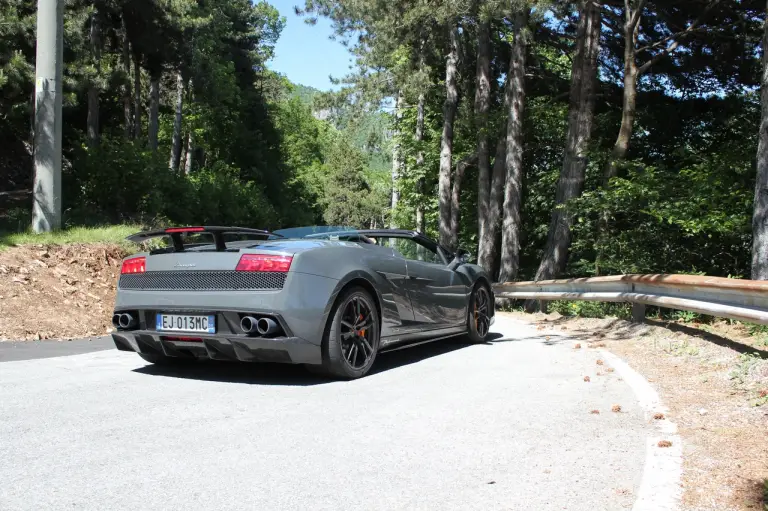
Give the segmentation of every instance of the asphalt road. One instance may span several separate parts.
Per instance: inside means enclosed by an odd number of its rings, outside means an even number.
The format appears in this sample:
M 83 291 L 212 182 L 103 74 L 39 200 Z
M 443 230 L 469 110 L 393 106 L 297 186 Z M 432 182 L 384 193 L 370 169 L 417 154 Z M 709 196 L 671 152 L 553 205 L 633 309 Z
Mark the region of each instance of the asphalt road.
M 0 362 L 69 356 L 97 351 L 114 349 L 114 343 L 109 335 L 87 339 L 62 341 L 58 340 L 28 341 L 0 341 Z
M 170 371 L 148 366 L 137 355 L 111 350 L 51 358 L 1 362 L 0 368 L 0 510 L 89 509 L 155 509 L 374 510 L 607 510 L 631 508 L 642 476 L 648 426 L 630 388 L 614 374 L 596 377 L 595 351 L 573 349 L 567 338 L 544 338 L 529 326 L 501 316 L 493 329 L 503 335 L 486 345 L 467 346 L 454 342 L 439 342 L 380 356 L 375 374 L 354 382 L 326 382 L 293 367 L 221 364 Z M 609 411 L 614 403 L 622 406 L 621 414 Z

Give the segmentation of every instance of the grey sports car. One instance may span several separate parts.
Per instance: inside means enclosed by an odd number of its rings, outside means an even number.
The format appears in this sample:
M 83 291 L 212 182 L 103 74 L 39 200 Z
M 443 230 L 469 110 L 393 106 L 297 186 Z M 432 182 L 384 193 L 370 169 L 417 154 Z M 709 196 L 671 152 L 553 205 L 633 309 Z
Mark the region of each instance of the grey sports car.
M 274 232 L 238 227 L 201 226 L 172 228 L 132 235 L 127 240 L 139 243 L 165 237 L 165 246 L 126 258 L 122 263 L 114 312 L 112 337 L 118 350 L 133 351 L 150 363 L 165 364 L 200 359 L 278 362 L 306 365 L 310 369 L 336 378 L 353 379 L 368 374 L 379 352 L 465 334 L 471 342 L 483 342 L 494 319 L 494 298 L 489 278 L 481 267 L 468 263 L 468 254 L 463 250 L 453 253 L 420 233 L 403 230 L 358 230 L 335 227 L 288 229 Z

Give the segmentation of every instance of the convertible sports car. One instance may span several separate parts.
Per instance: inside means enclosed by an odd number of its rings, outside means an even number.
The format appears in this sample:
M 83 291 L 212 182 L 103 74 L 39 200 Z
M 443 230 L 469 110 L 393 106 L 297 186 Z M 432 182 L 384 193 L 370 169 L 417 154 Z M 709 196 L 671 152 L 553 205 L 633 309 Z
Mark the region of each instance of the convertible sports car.
M 468 254 L 463 250 L 453 253 L 418 232 L 399 230 L 357 230 L 334 227 L 289 229 L 274 232 L 236 227 L 178 227 L 132 235 L 126 239 L 139 243 L 166 237 L 166 246 L 131 256 L 122 262 L 113 320 L 113 339 L 118 350 L 133 351 L 150 363 L 163 364 L 200 359 L 278 362 L 306 365 L 310 369 L 336 378 L 351 379 L 368 374 L 379 352 L 464 334 L 473 342 L 483 342 L 494 319 L 494 297 L 489 278 L 481 267 L 468 263 Z

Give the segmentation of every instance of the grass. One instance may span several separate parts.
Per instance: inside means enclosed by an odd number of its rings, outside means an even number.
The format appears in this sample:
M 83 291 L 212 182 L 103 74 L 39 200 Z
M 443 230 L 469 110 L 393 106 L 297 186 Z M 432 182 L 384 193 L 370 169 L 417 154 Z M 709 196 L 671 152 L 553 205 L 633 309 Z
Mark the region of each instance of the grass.
M 129 235 L 142 230 L 141 226 L 133 225 L 115 225 L 111 226 L 89 227 L 78 227 L 47 233 L 36 234 L 32 232 L 12 233 L 0 233 L 0 250 L 19 245 L 44 244 L 60 245 L 78 243 L 104 243 L 129 244 L 124 240 Z
M 761 361 L 759 354 L 744 353 L 739 356 L 739 363 L 731 372 L 729 376 L 731 380 L 735 381 L 736 384 L 743 385 L 747 382 L 751 369 Z
M 763 501 L 764 511 L 768 511 L 768 479 L 763 480 Z

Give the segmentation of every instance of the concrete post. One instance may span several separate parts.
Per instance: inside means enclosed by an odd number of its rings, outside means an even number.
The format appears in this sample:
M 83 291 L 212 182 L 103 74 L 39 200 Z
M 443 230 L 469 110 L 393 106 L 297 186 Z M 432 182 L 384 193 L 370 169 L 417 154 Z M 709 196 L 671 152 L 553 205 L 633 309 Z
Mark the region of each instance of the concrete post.
M 35 99 L 33 218 L 32 227 L 35 233 L 46 232 L 60 228 L 62 207 L 61 186 L 62 116 L 63 24 L 64 0 L 38 0 Z

